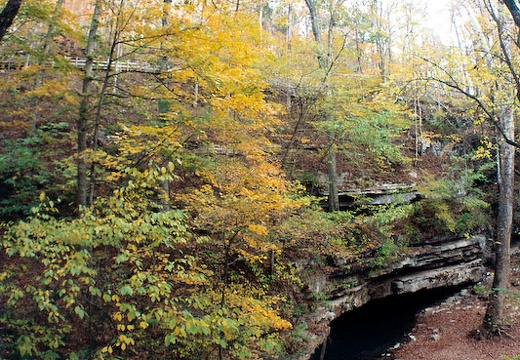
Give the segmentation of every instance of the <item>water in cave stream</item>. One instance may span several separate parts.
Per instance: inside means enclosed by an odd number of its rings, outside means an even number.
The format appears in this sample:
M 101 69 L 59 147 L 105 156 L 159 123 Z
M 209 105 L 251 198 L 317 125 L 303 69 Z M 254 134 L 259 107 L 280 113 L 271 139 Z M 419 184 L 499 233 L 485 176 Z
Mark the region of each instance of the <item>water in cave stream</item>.
M 425 308 L 434 305 L 461 290 L 461 288 L 450 288 L 438 290 L 422 291 L 417 293 L 391 297 L 373 301 L 360 308 L 343 315 L 331 323 L 331 332 L 327 342 L 324 360 L 373 360 L 386 359 L 382 355 L 390 348 L 396 344 L 405 340 L 406 335 L 414 328 L 416 314 Z M 320 347 L 310 360 L 320 360 L 321 348 Z

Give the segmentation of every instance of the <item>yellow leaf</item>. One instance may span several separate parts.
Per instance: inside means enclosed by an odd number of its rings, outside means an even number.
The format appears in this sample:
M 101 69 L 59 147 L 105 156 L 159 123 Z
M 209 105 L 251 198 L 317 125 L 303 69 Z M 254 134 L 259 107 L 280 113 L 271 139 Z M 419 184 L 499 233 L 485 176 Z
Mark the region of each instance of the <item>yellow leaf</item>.
M 249 230 L 254 233 L 260 235 L 267 235 L 268 233 L 268 231 L 266 227 L 262 225 L 256 224 L 250 224 L 249 226 Z
M 139 327 L 142 329 L 146 329 L 149 325 L 146 321 L 142 321 L 139 323 Z

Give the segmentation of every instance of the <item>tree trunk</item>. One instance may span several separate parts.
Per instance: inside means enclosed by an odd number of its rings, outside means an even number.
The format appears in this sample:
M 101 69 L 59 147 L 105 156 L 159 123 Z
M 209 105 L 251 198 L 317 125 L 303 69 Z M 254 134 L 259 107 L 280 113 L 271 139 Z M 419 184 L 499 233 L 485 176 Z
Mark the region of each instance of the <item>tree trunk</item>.
M 329 135 L 329 154 L 327 163 L 328 167 L 329 187 L 329 195 L 328 199 L 329 203 L 329 211 L 339 211 L 339 202 L 337 169 L 336 148 L 335 140 L 333 135 Z
M 321 34 L 318 21 L 318 15 L 315 0 L 305 0 L 306 4 L 308 8 L 311 20 L 311 24 L 313 35 L 318 46 L 318 60 L 320 68 L 327 68 L 327 59 L 325 55 L 324 57 L 323 43 L 321 38 Z
M 510 243 L 512 228 L 513 206 L 514 178 L 514 158 L 515 148 L 506 142 L 502 137 L 500 141 L 499 158 L 500 163 L 499 170 L 499 211 L 497 221 L 497 235 L 495 253 L 495 271 L 493 283 L 493 290 L 490 296 L 486 313 L 483 323 L 480 330 L 483 337 L 490 337 L 496 335 L 500 335 L 503 324 L 505 297 L 510 285 Z M 514 119 L 512 109 L 508 106 L 503 106 L 500 120 L 505 135 L 510 139 L 514 139 Z
M 290 3 L 288 6 L 287 15 L 287 19 L 288 23 L 286 36 L 287 48 L 289 50 L 291 50 L 292 29 L 292 15 L 293 17 L 292 10 L 292 6 Z
M 386 53 L 386 49 L 384 37 L 383 33 L 382 14 L 383 10 L 377 0 L 373 0 L 371 7 L 374 26 L 376 33 L 375 42 L 377 51 L 379 55 L 379 66 L 382 79 L 386 82 L 387 74 Z
M 363 52 L 361 48 L 361 40 L 359 32 L 359 31 L 356 27 L 355 32 L 355 44 L 357 63 L 357 67 L 355 72 L 359 74 L 363 74 L 362 59 L 362 54 Z
M 309 13 L 311 20 L 311 24 L 313 35 L 317 44 L 321 46 L 322 44 L 321 35 L 319 27 L 318 20 L 316 5 L 314 0 L 305 0 L 307 6 L 309 11 Z
M 1 41 L 13 23 L 15 18 L 17 15 L 22 4 L 22 0 L 9 0 L 0 14 L 0 41 Z
M 318 57 L 319 67 L 324 70 L 324 76 L 322 82 L 324 85 L 330 72 L 332 53 L 333 28 L 335 26 L 334 11 L 335 10 L 331 9 L 330 17 L 328 27 L 327 52 L 328 53 L 324 54 L 324 46 L 321 37 L 315 0 L 306 0 L 306 3 L 309 10 L 313 34 L 318 47 L 319 52 Z M 329 211 L 335 211 L 339 210 L 339 204 L 337 183 L 336 158 L 336 150 L 335 137 L 333 131 L 328 133 L 329 147 L 329 152 L 327 161 L 329 184 Z M 331 121 L 331 115 L 329 109 L 324 119 L 329 122 Z
M 49 57 L 52 40 L 55 33 L 56 27 L 56 19 L 61 13 L 64 0 L 58 0 L 51 17 L 51 21 L 44 39 L 42 53 L 38 62 L 41 68 L 40 68 L 36 82 L 36 87 L 41 87 L 43 84 L 44 75 L 45 71 L 45 63 Z
M 94 155 L 98 149 L 99 135 L 102 116 L 102 112 L 108 87 L 112 69 L 114 64 L 117 60 L 117 53 L 123 19 L 121 19 L 122 13 L 123 0 L 121 0 L 116 14 L 115 23 L 110 26 L 113 28 L 113 34 L 111 40 L 109 53 L 107 62 L 107 66 L 105 71 L 95 109 L 93 121 L 92 142 L 92 148 Z M 90 206 L 93 204 L 95 197 L 97 177 L 96 174 L 96 162 L 93 158 L 90 168 L 90 188 L 87 205 Z
M 162 181 L 161 185 L 161 189 L 162 207 L 163 211 L 171 211 L 170 198 L 170 186 L 169 179 L 167 178 Z M 162 21 L 162 26 L 165 31 L 168 26 L 169 8 L 172 4 L 172 0 L 164 0 L 164 4 L 165 4 L 163 12 Z M 161 54 L 160 71 L 166 71 L 168 66 L 167 61 L 169 60 L 165 54 Z M 161 48 L 161 53 L 165 52 L 164 51 L 162 42 L 160 46 Z M 198 82 L 197 85 L 197 92 L 198 90 Z
M 77 185 L 77 205 L 84 208 L 87 204 L 87 168 L 86 161 L 87 139 L 87 126 L 89 114 L 89 100 L 88 98 L 92 81 L 93 81 L 94 49 L 95 41 L 101 12 L 100 9 L 101 1 L 97 0 L 95 5 L 94 12 L 92 16 L 87 42 L 86 51 L 85 75 L 84 75 L 81 94 L 81 98 L 77 123 Z
M 504 4 L 506 5 L 510 12 L 513 17 L 515 23 L 518 28 L 520 28 L 520 9 L 518 5 L 516 4 L 516 0 L 503 0 Z

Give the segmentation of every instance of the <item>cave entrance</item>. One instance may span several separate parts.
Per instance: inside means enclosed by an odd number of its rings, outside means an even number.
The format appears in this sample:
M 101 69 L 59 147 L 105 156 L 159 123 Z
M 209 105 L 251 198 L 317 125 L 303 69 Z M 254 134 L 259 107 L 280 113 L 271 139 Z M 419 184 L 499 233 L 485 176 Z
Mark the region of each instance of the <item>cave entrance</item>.
M 389 297 L 372 301 L 358 309 L 345 313 L 331 323 L 331 331 L 326 346 L 324 360 L 373 360 L 386 359 L 383 355 L 390 348 L 399 342 L 402 342 L 415 325 L 417 315 L 421 310 L 434 305 L 459 292 L 463 288 L 462 286 L 439 289 L 420 291 L 416 293 Z M 312 360 L 319 360 L 323 345 L 313 354 Z

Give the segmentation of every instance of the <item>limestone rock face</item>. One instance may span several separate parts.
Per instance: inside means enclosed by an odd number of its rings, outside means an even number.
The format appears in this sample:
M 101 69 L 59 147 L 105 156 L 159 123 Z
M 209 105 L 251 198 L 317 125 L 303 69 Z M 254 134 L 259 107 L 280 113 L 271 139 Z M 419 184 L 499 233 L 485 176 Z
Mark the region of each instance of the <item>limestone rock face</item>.
M 342 263 L 341 259 L 335 259 L 337 270 L 333 272 L 325 279 L 320 279 L 319 289 L 326 289 L 328 299 L 318 311 L 317 319 L 325 324 L 344 313 L 361 306 L 372 300 L 379 299 L 393 295 L 398 295 L 425 290 L 475 283 L 481 280 L 486 272 L 484 264 L 485 255 L 489 253 L 487 246 L 487 238 L 483 235 L 477 235 L 468 238 L 442 239 L 431 240 L 413 247 L 411 251 L 407 256 L 396 262 L 378 270 L 354 269 L 349 268 Z M 314 339 L 317 347 L 328 335 L 328 330 Z M 328 325 L 322 328 L 328 329 Z
M 415 184 L 380 184 L 376 186 L 368 188 L 350 189 L 344 188 L 348 185 L 341 182 L 337 185 L 340 189 L 338 196 L 340 209 L 345 210 L 354 209 L 359 205 L 357 199 L 362 196 L 368 205 L 381 205 L 393 203 L 408 203 L 419 200 L 424 197 L 420 192 L 415 189 Z M 323 183 L 327 183 L 324 173 L 320 178 Z M 327 196 L 327 192 L 318 195 Z
M 475 260 L 470 263 L 465 263 L 457 265 L 449 266 L 437 269 L 423 271 L 418 273 L 407 275 L 393 280 L 391 284 L 392 288 L 392 293 L 398 294 L 413 293 L 421 290 L 452 286 L 462 284 L 468 282 L 476 282 L 481 278 L 483 271 L 480 260 Z
M 393 295 L 397 295 L 430 289 L 460 285 L 479 281 L 485 271 L 483 264 L 483 256 L 487 240 L 483 234 L 467 238 L 446 239 L 428 242 L 415 247 L 407 257 L 382 269 L 365 273 L 360 270 L 357 273 L 347 269 L 339 269 L 329 277 L 327 287 L 329 289 L 330 305 L 339 314 L 362 305 L 373 299 L 378 299 Z

